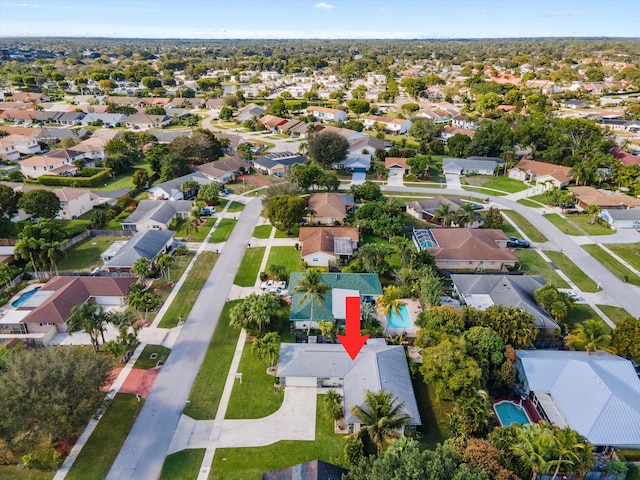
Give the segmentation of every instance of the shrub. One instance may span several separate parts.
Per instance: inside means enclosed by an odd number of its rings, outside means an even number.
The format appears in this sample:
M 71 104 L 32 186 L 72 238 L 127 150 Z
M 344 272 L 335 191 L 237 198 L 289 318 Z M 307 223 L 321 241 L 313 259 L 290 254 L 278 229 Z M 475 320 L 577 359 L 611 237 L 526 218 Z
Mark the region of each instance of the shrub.
M 95 187 L 106 183 L 111 177 L 111 168 L 102 168 L 98 169 L 96 168 L 90 170 L 96 170 L 99 172 L 89 177 L 82 176 L 80 177 L 70 177 L 54 175 L 43 175 L 38 178 L 38 183 L 49 186 L 87 187 Z

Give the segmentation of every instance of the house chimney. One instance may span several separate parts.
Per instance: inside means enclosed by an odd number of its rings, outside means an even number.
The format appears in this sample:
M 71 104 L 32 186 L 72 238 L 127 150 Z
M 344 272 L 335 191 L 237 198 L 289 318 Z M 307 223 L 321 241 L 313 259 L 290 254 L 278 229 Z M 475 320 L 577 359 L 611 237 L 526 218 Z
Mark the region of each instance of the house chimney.
M 340 274 L 338 274 L 340 273 L 336 274 L 336 280 L 339 281 L 340 279 Z

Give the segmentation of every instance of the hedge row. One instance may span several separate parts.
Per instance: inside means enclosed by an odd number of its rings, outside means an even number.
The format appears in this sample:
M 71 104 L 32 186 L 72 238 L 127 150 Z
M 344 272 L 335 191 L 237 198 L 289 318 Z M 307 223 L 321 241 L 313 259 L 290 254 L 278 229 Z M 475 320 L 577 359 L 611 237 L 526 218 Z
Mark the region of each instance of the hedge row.
M 38 182 L 43 185 L 52 186 L 85 187 L 94 187 L 102 185 L 111 179 L 111 168 L 101 168 L 100 172 L 90 177 L 71 177 L 51 175 L 43 175 L 38 178 Z

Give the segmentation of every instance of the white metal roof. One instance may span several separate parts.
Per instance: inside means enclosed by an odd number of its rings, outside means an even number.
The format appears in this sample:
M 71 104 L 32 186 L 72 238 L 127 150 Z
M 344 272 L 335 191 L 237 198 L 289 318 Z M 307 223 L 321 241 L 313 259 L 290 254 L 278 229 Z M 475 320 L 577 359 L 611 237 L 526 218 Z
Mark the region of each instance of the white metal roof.
M 346 297 L 360 297 L 360 293 L 358 290 L 344 289 L 335 288 L 331 290 L 332 298 L 332 313 L 335 319 L 346 319 Z
M 607 353 L 593 354 L 578 352 L 534 350 L 530 351 L 518 350 L 518 355 L 530 389 L 539 399 L 544 394 L 548 394 L 557 409 L 570 427 L 586 437 L 595 445 L 630 446 L 640 446 L 640 380 L 630 361 Z M 552 421 L 554 414 L 549 404 L 550 411 L 545 410 Z

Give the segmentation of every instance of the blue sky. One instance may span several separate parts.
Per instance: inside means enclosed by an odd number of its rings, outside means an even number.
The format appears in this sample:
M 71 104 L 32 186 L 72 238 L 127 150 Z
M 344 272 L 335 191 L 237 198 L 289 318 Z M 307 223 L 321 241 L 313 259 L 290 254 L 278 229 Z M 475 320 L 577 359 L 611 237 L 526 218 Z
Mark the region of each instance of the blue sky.
M 124 0 L 0 0 L 0 36 L 90 36 L 150 38 L 481 38 L 563 36 L 601 36 L 640 37 L 640 0 L 349 0 L 150 0 L 146 1 Z

